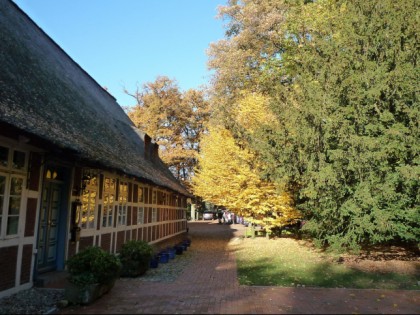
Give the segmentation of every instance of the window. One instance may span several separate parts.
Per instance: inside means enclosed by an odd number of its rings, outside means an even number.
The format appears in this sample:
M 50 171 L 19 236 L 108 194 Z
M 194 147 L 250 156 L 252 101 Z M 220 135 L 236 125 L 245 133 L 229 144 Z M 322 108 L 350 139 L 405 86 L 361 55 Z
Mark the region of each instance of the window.
M 119 192 L 118 209 L 117 224 L 120 225 L 126 225 L 127 223 L 127 211 L 128 191 L 128 184 L 126 183 L 121 182 L 119 186 Z
M 115 194 L 116 186 L 115 179 L 110 179 L 112 178 L 105 177 L 104 182 L 104 196 L 103 200 L 102 223 L 102 227 L 112 227 L 113 223 L 113 212 L 115 200 Z
M 7 167 L 8 165 L 9 153 L 9 149 L 5 147 L 1 146 L 0 147 L 0 166 Z
M 144 207 L 139 207 L 138 209 L 137 220 L 137 224 L 144 224 Z
M 143 199 L 145 204 L 149 204 L 149 189 L 146 187 L 144 187 L 143 189 L 144 195 L 143 193 L 144 198 Z
M 157 208 L 153 208 L 152 211 L 152 222 L 157 222 Z
M 4 146 L 0 146 L 0 167 L 15 171 L 20 171 L 24 172 L 26 170 L 26 166 L 27 154 L 24 152 L 17 150 L 12 149 Z
M 167 193 L 164 192 L 162 197 L 163 199 L 163 203 L 161 204 L 165 205 L 168 205 L 168 197 Z
M 144 189 L 143 187 L 139 187 L 138 190 L 138 202 L 143 203 L 144 201 L 144 195 L 143 191 Z
M 21 151 L 16 150 L 4 146 L 0 146 L 0 167 L 2 170 L 0 173 L 0 238 L 17 235 L 19 231 L 19 223 L 25 179 L 26 161 L 26 153 Z M 16 173 L 23 173 L 20 175 Z
M 143 205 L 139 206 L 137 216 L 137 224 L 144 224 L 144 209 Z M 145 200 L 145 188 L 139 186 L 138 191 L 138 202 L 142 204 L 143 204 Z
M 95 228 L 95 216 L 97 189 L 97 185 L 98 181 L 96 175 L 90 175 L 88 176 L 84 175 L 86 187 L 83 191 L 82 195 L 81 224 L 81 228 L 86 229 L 91 229 Z
M 153 190 L 152 195 L 152 204 L 157 204 L 157 192 L 154 188 Z
M 13 151 L 12 168 L 14 169 L 23 170 L 25 169 L 25 165 L 26 155 L 24 152 L 17 151 Z
M 18 235 L 18 227 L 20 212 L 21 205 L 22 201 L 23 183 L 24 182 L 22 177 L 12 176 L 5 174 L 0 174 L 0 237 Z

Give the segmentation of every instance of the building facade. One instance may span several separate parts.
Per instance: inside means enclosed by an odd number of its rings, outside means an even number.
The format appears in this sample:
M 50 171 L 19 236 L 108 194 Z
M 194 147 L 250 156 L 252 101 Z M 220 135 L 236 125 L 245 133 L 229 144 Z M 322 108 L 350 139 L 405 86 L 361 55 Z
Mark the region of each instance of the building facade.
M 192 196 L 173 176 L 157 155 L 158 147 L 150 138 L 135 127 L 113 97 L 101 87 L 19 8 L 11 0 L 0 0 L 0 62 L 1 66 L 0 77 L 0 297 L 31 287 L 39 276 L 47 272 L 65 269 L 66 259 L 89 246 L 98 246 L 115 254 L 127 240 L 144 240 L 153 244 L 187 231 L 186 213 L 187 199 Z

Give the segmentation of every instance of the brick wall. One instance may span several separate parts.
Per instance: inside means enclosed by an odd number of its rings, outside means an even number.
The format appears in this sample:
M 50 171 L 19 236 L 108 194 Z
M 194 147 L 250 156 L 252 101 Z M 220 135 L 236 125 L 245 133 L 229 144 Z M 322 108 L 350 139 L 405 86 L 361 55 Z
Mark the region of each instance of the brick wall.
M 101 248 L 108 252 L 110 251 L 111 243 L 111 233 L 106 233 L 108 234 L 103 234 L 101 237 Z
M 119 252 L 122 246 L 125 241 L 124 239 L 125 231 L 119 231 L 117 234 L 116 247 L 116 251 Z
M 79 247 L 79 251 L 81 251 L 86 248 L 94 245 L 94 241 L 93 236 L 88 236 L 90 237 L 82 237 L 80 238 Z
M 18 250 L 18 246 L 12 246 L 8 247 L 0 248 L 0 291 L 6 290 L 15 286 L 16 271 L 17 259 Z
M 33 248 L 32 244 L 28 244 L 23 246 L 22 261 L 21 273 L 20 284 L 24 284 L 30 282 L 30 278 L 32 259 L 32 252 L 33 254 L 32 248 Z
M 28 198 L 27 205 L 26 216 L 25 229 L 24 236 L 27 237 L 34 236 L 35 226 L 37 207 L 37 199 L 35 198 Z

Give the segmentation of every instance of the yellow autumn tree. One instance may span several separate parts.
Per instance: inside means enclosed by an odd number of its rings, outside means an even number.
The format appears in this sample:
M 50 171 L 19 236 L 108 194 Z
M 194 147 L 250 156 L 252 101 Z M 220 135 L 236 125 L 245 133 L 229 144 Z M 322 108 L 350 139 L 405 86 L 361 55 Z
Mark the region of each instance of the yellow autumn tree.
M 277 120 L 275 116 L 271 111 L 269 107 L 269 98 L 261 94 L 253 92 L 241 91 L 239 99 L 235 105 L 232 110 L 232 115 L 237 124 L 252 134 L 259 127 L 263 124 L 273 125 L 277 125 Z
M 300 214 L 293 206 L 293 199 L 273 183 L 261 179 L 258 173 L 258 165 L 255 165 L 255 154 L 243 144 L 235 140 L 231 132 L 221 126 L 209 126 L 209 133 L 202 138 L 201 146 L 202 150 L 199 159 L 199 167 L 193 180 L 193 189 L 195 194 L 214 204 L 224 206 L 253 222 L 269 229 L 296 222 L 300 218 Z
M 135 107 L 128 109 L 128 115 L 135 125 L 149 135 L 159 146 L 160 150 L 159 155 L 173 173 L 175 177 L 181 181 L 188 188 L 190 184 L 191 177 L 194 176 L 193 170 L 197 161 L 196 157 L 200 149 L 199 145 L 201 134 L 205 132 L 204 124 L 206 123 L 210 114 L 210 108 L 204 90 L 199 90 L 191 89 L 185 92 L 181 92 L 176 81 L 172 80 L 165 76 L 158 76 L 154 82 L 148 82 L 144 84 L 142 89 L 139 89 L 133 93 L 125 92 L 136 100 L 137 104 Z

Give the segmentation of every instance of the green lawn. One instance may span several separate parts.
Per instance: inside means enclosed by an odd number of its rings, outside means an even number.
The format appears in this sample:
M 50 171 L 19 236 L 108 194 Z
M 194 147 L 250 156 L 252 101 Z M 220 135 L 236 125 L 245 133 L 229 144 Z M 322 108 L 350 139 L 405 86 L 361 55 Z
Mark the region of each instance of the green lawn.
M 325 287 L 365 288 L 388 289 L 420 289 L 416 282 L 420 279 L 418 268 L 417 275 L 405 273 L 390 273 L 362 271 L 336 262 L 334 256 L 325 254 L 320 251 L 301 245 L 299 241 L 293 239 L 281 238 L 269 240 L 263 237 L 245 238 L 233 244 L 237 257 L 239 282 L 243 285 L 262 285 L 291 287 L 292 286 Z

